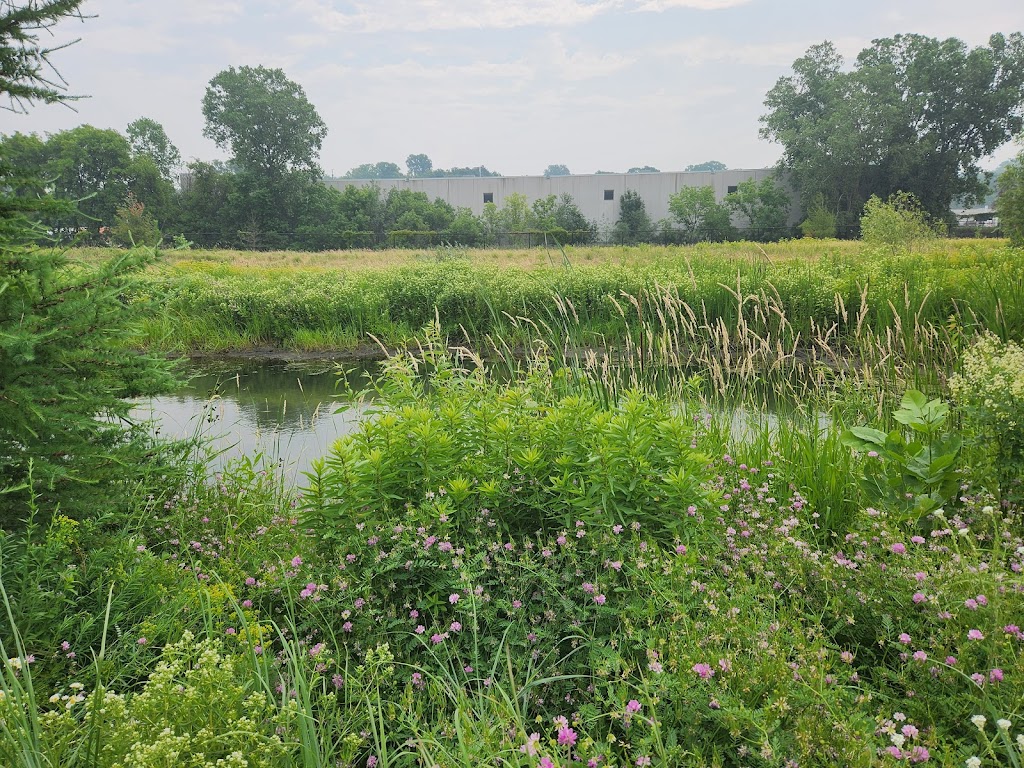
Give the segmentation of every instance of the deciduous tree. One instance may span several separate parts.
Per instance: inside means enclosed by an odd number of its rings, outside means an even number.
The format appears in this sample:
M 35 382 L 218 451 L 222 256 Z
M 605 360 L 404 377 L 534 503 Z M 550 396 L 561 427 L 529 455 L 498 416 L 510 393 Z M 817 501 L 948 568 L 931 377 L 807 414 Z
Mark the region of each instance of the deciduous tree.
M 150 157 L 164 178 L 172 181 L 173 174 L 181 165 L 181 158 L 179 150 L 170 140 L 160 123 L 148 118 L 143 117 L 134 121 L 127 126 L 126 133 L 132 152 L 137 156 L 141 155 Z
M 1010 239 L 1012 244 L 1018 246 L 1024 246 L 1024 148 L 1017 158 L 1006 166 L 999 178 L 998 187 L 998 196 L 996 200 L 996 209 L 1002 229 Z M 1024 144 L 1024 135 L 1020 140 Z
M 343 178 L 354 179 L 395 179 L 404 177 L 400 167 L 395 163 L 384 161 L 374 163 L 362 164 L 351 169 L 345 174 Z
M 713 187 L 708 186 L 700 187 L 684 187 L 678 192 L 670 196 L 668 205 L 671 215 L 682 231 L 684 242 L 719 241 L 728 239 L 731 229 L 729 209 L 716 201 Z
M 614 239 L 620 243 L 626 244 L 651 241 L 654 234 L 654 227 L 648 214 L 642 197 L 634 190 L 628 190 L 620 196 L 620 215 L 613 232 Z
M 698 164 L 690 165 L 685 168 L 685 172 L 718 172 L 727 170 L 726 164 L 716 160 L 712 160 Z
M 749 180 L 739 183 L 736 191 L 725 195 L 725 204 L 734 212 L 746 220 L 746 236 L 751 240 L 767 242 L 776 241 L 788 235 L 787 219 L 790 203 L 789 195 L 770 178 L 766 178 L 759 182 Z
M 985 193 L 979 178 L 978 161 L 1003 144 L 1024 125 L 1024 38 L 1020 33 L 992 35 L 987 46 L 970 49 L 959 39 L 940 40 L 913 34 L 878 40 L 859 54 L 852 70 L 845 70 L 837 49 L 829 42 L 814 46 L 793 63 L 793 75 L 781 78 L 766 96 L 761 136 L 783 144 L 784 152 L 780 165 L 787 170 L 805 202 L 824 198 L 827 208 L 838 213 L 840 228 L 855 225 L 864 204 L 871 194 L 887 197 L 900 189 L 914 194 L 933 217 L 948 219 L 951 201 L 958 197 L 977 198 Z
M 210 81 L 203 102 L 203 114 L 207 122 L 203 133 L 220 147 L 229 150 L 239 168 L 263 175 L 280 175 L 293 170 L 318 179 L 321 175 L 317 157 L 328 129 L 300 86 L 287 78 L 283 70 L 243 66 L 222 71 Z
M 425 154 L 410 154 L 406 160 L 406 165 L 409 177 L 414 178 L 419 178 L 430 177 L 434 175 L 433 164 L 430 158 Z

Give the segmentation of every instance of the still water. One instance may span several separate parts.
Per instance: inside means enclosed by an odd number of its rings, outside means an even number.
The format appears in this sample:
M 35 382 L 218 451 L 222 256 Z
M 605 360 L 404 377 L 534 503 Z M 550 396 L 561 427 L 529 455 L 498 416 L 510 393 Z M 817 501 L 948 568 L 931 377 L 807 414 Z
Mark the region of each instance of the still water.
M 325 455 L 335 440 L 354 429 L 364 408 L 354 407 L 339 414 L 338 385 L 340 374 L 336 365 L 329 361 L 295 363 L 239 359 L 193 364 L 183 369 L 187 384 L 175 392 L 138 403 L 133 413 L 134 417 L 151 420 L 158 435 L 165 438 L 182 439 L 200 435 L 214 455 L 211 465 L 216 470 L 230 461 L 245 457 L 261 462 L 264 467 L 279 466 L 286 484 L 301 486 L 312 461 Z M 376 370 L 376 362 L 345 363 L 348 381 L 358 390 Z
M 262 466 L 279 470 L 286 485 L 301 487 L 307 481 L 303 474 L 315 459 L 324 457 L 337 439 L 355 429 L 368 406 L 353 406 L 338 412 L 344 401 L 338 397 L 341 374 L 337 365 L 329 361 L 290 363 L 262 360 L 237 359 L 195 364 L 184 370 L 189 382 L 176 392 L 137 404 L 134 417 L 151 420 L 159 436 L 178 440 L 201 435 L 212 454 L 211 467 L 217 470 L 229 462 L 245 457 Z M 740 406 L 711 408 L 707 416 L 726 417 L 733 440 L 745 441 L 758 432 L 758 425 L 776 428 L 788 409 L 775 404 L 755 410 Z M 378 370 L 377 362 L 345 363 L 346 378 L 352 389 L 361 389 Z M 813 413 L 819 432 L 829 427 L 828 415 Z

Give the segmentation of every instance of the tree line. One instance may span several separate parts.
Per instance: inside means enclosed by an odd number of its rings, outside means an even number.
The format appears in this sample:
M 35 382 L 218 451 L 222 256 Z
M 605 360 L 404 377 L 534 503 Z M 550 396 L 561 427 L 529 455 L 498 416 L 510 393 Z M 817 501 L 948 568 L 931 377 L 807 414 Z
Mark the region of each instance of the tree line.
M 811 47 L 766 95 L 761 136 L 784 147 L 778 167 L 799 195 L 803 225 L 790 231 L 777 184 L 745 186 L 718 202 L 708 187 L 683 190 L 672 200 L 669 220 L 651 222 L 638 195 L 623 195 L 618 220 L 601 231 L 596 222 L 587 221 L 570 197 L 548 198 L 529 205 L 513 198 L 479 216 L 410 190 L 333 189 L 323 185 L 318 153 L 328 129 L 300 86 L 278 69 L 233 66 L 212 78 L 203 99 L 204 133 L 231 156 L 227 162 L 192 162 L 180 185 L 173 183 L 182 160 L 160 124 L 142 117 L 121 132 L 84 126 L 45 137 L 17 134 L 0 138 L 2 158 L 28 182 L 12 186 L 15 196 L 32 197 L 47 192 L 79 204 L 42 222 L 49 233 L 64 240 L 80 237 L 117 242 L 150 242 L 164 232 L 204 246 L 319 249 L 451 241 L 473 246 L 499 242 L 500 233 L 552 233 L 568 242 L 617 241 L 687 242 L 745 237 L 764 240 L 793 235 L 855 236 L 867 200 L 908 193 L 934 221 L 951 223 L 951 203 L 981 201 L 990 190 L 978 162 L 1024 128 L 1024 37 L 1016 34 L 991 36 L 988 45 L 970 49 L 960 40 L 907 35 L 872 42 L 849 68 L 830 42 Z M 408 156 L 405 171 L 390 161 L 358 166 L 343 178 L 418 178 L 499 175 L 483 166 L 436 169 L 425 153 Z M 725 170 L 719 160 L 686 167 L 689 172 Z M 544 170 L 550 177 L 569 173 L 568 166 L 553 163 Z M 653 166 L 637 166 L 630 173 L 658 172 Z M 1013 166 L 1006 183 L 1020 176 Z
M 602 227 L 586 218 L 569 194 L 530 201 L 523 195 L 511 194 L 500 207 L 488 202 L 480 215 L 415 190 L 349 186 L 339 190 L 322 184 L 309 154 L 260 151 L 257 147 L 237 148 L 264 159 L 258 164 L 193 162 L 177 187 L 173 181 L 181 156 L 158 122 L 142 117 L 129 125 L 124 133 L 85 125 L 44 137 L 20 134 L 4 137 L 0 145 L 7 163 L 30 172 L 14 192 L 26 200 L 46 193 L 78 204 L 38 213 L 47 233 L 65 242 L 129 244 L 156 244 L 167 235 L 198 246 L 319 250 L 359 247 L 449 244 L 472 246 L 535 244 L 541 242 L 585 244 L 599 241 L 681 243 L 739 238 L 776 240 L 794 233 L 787 225 L 789 197 L 774 181 L 744 182 L 720 204 L 711 187 L 685 188 L 670 199 L 670 218 L 652 222 L 640 195 L 627 191 L 620 199 L 618 219 Z M 230 135 L 218 129 L 216 135 L 230 141 Z M 732 219 L 742 222 L 742 231 L 733 226 Z

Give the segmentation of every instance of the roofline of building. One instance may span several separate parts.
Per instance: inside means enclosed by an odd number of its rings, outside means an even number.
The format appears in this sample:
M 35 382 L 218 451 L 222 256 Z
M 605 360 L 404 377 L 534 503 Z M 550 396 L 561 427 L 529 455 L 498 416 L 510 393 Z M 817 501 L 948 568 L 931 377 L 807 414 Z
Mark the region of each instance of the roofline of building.
M 547 179 L 577 177 L 631 177 L 667 175 L 711 175 L 729 173 L 750 173 L 779 170 L 773 166 L 764 168 L 733 168 L 717 171 L 669 171 L 628 173 L 624 172 L 618 173 L 563 174 L 550 176 L 542 174 L 508 175 L 492 176 L 494 175 L 480 176 L 463 175 L 453 176 L 430 176 L 374 178 L 324 177 L 323 180 L 340 181 L 422 181 L 472 179 L 476 180 L 487 179 Z

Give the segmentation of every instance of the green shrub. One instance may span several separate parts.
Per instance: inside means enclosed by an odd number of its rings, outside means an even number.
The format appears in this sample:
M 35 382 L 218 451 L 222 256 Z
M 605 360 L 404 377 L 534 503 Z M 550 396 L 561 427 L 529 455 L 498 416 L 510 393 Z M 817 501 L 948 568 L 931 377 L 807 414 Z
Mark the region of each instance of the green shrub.
M 598 396 L 567 390 L 564 374 L 555 374 L 547 367 L 536 367 L 526 378 L 502 385 L 488 381 L 483 370 L 463 371 L 440 343 L 435 331 L 420 359 L 405 354 L 386 361 L 376 387 L 375 417 L 362 422 L 356 432 L 340 440 L 319 467 L 309 495 L 305 521 L 324 537 L 336 537 L 371 521 L 410 522 L 410 510 L 427 517 L 450 516 L 460 531 L 479 524 L 479 509 L 488 508 L 501 528 L 513 536 L 572 525 L 577 519 L 589 524 L 613 522 L 626 526 L 636 523 L 666 540 L 679 539 L 689 506 L 704 506 L 709 499 L 702 489 L 707 458 L 692 448 L 693 425 L 664 401 L 632 390 L 607 411 Z
M 943 225 L 931 221 L 914 195 L 903 192 L 896 192 L 885 201 L 873 194 L 864 206 L 864 211 L 860 221 L 861 237 L 863 241 L 872 245 L 889 247 L 894 253 L 901 248 L 909 250 L 920 244 L 937 238 L 943 231 Z
M 35 690 L 35 697 L 49 696 L 49 705 L 40 703 L 41 713 L 25 712 L 32 686 L 30 677 L 11 687 L 12 695 L 0 697 L 0 719 L 24 726 L 17 740 L 6 727 L 0 739 L 0 754 L 8 765 L 22 765 L 27 741 L 32 738 L 33 763 L 38 765 L 87 766 L 91 768 L 161 768 L 172 765 L 187 768 L 282 768 L 296 764 L 298 707 L 293 703 L 278 703 L 263 690 L 253 689 L 250 659 L 209 640 L 199 641 L 188 631 L 181 638 L 165 646 L 156 665 L 137 693 L 118 693 L 91 682 L 90 690 L 78 679 L 66 680 L 53 691 Z
M 145 208 L 144 204 L 136 199 L 133 195 L 129 194 L 123 205 L 117 208 L 115 212 L 114 224 L 110 233 L 112 242 L 125 247 L 142 246 L 154 247 L 160 244 L 162 237 L 156 220 Z
M 819 197 L 814 204 L 808 211 L 807 217 L 800 225 L 800 230 L 805 238 L 835 238 L 837 233 L 837 219 L 835 214 L 825 206 L 823 198 Z

